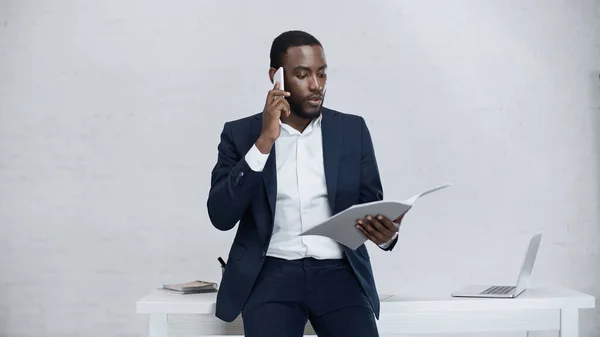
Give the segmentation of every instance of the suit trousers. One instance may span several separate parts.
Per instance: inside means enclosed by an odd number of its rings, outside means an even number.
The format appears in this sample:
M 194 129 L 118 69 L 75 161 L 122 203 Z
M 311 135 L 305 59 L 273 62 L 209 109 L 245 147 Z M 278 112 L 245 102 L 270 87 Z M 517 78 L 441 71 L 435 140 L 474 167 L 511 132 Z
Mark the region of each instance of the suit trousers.
M 295 260 L 288 260 L 271 257 L 267 257 L 248 300 L 242 311 L 243 324 L 246 337 L 303 337 L 306 323 L 310 321 L 318 337 L 377 337 L 378 333 L 375 316 L 371 304 L 346 259 L 337 259 L 321 260 L 310 258 Z

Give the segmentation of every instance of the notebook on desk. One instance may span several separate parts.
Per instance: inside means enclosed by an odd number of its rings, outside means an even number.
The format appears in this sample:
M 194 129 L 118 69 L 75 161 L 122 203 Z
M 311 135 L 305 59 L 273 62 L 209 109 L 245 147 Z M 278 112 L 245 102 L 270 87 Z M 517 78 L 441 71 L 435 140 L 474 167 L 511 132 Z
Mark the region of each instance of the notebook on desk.
M 529 283 L 532 271 L 542 237 L 542 233 L 537 233 L 530 238 L 530 242 L 518 277 L 516 285 L 473 285 L 467 286 L 451 294 L 452 297 L 501 298 L 516 298 L 529 287 Z
M 213 292 L 217 292 L 218 288 L 217 284 L 213 282 L 209 282 L 205 281 L 196 280 L 189 282 L 185 283 L 173 284 L 164 284 L 162 289 L 172 292 L 183 294 L 206 293 Z

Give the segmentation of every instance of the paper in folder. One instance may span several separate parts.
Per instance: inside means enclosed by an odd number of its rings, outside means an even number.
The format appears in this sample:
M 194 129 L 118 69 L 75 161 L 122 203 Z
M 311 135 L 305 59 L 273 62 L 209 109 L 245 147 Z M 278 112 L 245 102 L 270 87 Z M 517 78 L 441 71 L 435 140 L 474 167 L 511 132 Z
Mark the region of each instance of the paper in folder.
M 406 212 L 412 207 L 416 200 L 423 196 L 450 186 L 452 184 L 445 184 L 422 192 L 404 201 L 378 201 L 354 205 L 322 222 L 308 230 L 304 231 L 301 235 L 316 235 L 328 237 L 349 248 L 354 250 L 368 240 L 366 236 L 361 231 L 355 227 L 357 219 L 366 217 L 368 215 L 375 215 L 380 214 L 385 216 L 391 220 L 395 219 Z

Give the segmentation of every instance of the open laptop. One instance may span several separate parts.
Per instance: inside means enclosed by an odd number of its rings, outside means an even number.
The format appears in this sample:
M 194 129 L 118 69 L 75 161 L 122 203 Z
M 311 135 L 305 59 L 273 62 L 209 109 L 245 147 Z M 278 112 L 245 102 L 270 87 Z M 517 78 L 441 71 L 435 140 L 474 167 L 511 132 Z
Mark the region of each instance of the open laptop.
M 454 297 L 470 297 L 493 298 L 515 298 L 528 288 L 531 274 L 540 244 L 543 233 L 537 233 L 531 237 L 530 241 L 520 273 L 519 273 L 516 285 L 469 285 L 451 294 Z

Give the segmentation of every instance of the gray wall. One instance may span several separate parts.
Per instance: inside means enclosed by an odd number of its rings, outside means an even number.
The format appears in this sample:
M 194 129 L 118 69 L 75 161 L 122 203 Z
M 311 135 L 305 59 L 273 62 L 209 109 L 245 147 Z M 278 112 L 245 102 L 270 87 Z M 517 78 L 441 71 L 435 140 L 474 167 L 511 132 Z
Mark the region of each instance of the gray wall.
M 330 67 L 327 106 L 364 116 L 372 131 L 387 198 L 402 199 L 441 182 L 453 182 L 454 187 L 422 199 L 405 219 L 397 249 L 389 254 L 369 245 L 380 291 L 412 295 L 449 292 L 468 282 L 514 282 L 530 234 L 545 230 L 533 283 L 558 283 L 600 297 L 600 79 L 600 9 L 598 1 L 403 1 L 287 2 L 161 1 L 45 1 L 1 0 L 0 11 L 0 336 L 143 336 L 147 317 L 135 315 L 135 301 L 163 283 L 203 279 L 219 281 L 218 255 L 225 256 L 235 232 L 218 232 L 209 223 L 205 203 L 219 135 L 223 122 L 260 111 L 269 85 L 267 71 L 270 42 L 281 31 L 298 28 L 312 32 L 324 43 Z M 582 312 L 582 337 L 600 336 L 600 316 L 593 309 Z

